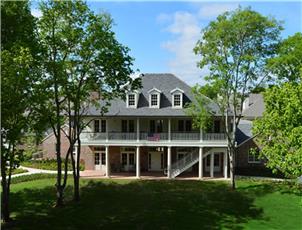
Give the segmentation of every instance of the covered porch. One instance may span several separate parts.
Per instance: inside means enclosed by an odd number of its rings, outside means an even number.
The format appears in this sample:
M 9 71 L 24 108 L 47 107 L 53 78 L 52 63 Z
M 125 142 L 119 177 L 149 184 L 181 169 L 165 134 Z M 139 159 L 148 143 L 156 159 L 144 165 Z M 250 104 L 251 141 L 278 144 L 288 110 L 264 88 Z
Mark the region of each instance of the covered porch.
M 194 147 L 158 147 L 136 146 L 131 147 L 113 146 L 92 146 L 92 156 L 94 165 L 83 172 L 81 176 L 86 177 L 129 178 L 140 178 L 144 179 L 155 178 L 161 179 L 184 178 L 196 179 L 219 178 L 228 178 L 228 163 L 226 150 L 222 148 Z

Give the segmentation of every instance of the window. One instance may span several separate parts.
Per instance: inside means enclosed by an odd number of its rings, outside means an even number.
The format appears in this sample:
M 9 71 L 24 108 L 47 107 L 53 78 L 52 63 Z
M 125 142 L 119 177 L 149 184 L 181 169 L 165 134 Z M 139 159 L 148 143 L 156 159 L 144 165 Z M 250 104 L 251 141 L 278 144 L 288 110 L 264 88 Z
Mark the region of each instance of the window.
M 249 150 L 248 153 L 248 163 L 260 163 L 259 154 L 259 149 L 258 149 L 253 148 Z
M 94 120 L 94 132 L 100 132 L 99 120 Z
M 157 132 L 160 133 L 163 131 L 163 120 L 157 120 L 157 126 L 156 124 L 157 128 Z
M 217 166 L 219 167 L 220 165 L 220 154 L 214 154 L 214 166 L 218 167 Z
M 214 133 L 220 133 L 220 121 L 219 120 L 215 120 L 214 123 Z
M 129 132 L 134 132 L 134 120 L 130 120 L 128 121 L 129 123 Z
M 123 166 L 127 165 L 127 155 L 128 154 L 124 153 L 122 155 L 122 164 Z
M 185 130 L 188 132 L 192 131 L 192 124 L 191 120 L 186 120 Z
M 154 107 L 158 106 L 158 95 L 156 94 L 151 94 L 151 107 Z
M 174 107 L 181 107 L 181 95 L 180 94 L 176 94 L 173 96 L 174 102 Z
M 148 168 L 151 169 L 151 154 L 148 154 Z
M 135 94 L 129 94 L 128 97 L 128 107 L 135 107 L 136 104 L 135 101 L 136 103 L 135 98 Z
M 131 153 L 129 155 L 129 165 L 134 165 L 134 155 L 135 154 Z
M 150 132 L 153 133 L 155 132 L 155 120 L 150 120 Z
M 161 153 L 161 169 L 165 168 L 164 167 L 164 155 L 165 154 Z
M 105 153 L 101 153 L 101 164 L 104 165 L 106 164 L 106 157 Z
M 122 120 L 122 132 L 127 132 L 127 120 Z
M 95 158 L 94 159 L 95 165 L 99 165 L 100 163 L 100 157 L 99 153 L 95 153 Z
M 105 133 L 106 131 L 106 120 L 101 120 L 101 132 Z
M 178 131 L 183 132 L 184 130 L 184 120 L 178 120 Z
M 206 166 L 209 167 L 210 167 L 211 159 L 211 155 L 208 155 L 206 159 Z

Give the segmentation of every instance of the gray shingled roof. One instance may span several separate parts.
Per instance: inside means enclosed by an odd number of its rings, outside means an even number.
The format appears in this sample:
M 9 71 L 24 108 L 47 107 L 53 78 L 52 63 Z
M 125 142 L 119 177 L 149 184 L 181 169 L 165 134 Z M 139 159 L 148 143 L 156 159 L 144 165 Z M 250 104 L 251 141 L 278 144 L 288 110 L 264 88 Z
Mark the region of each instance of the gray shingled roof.
M 244 120 L 240 120 L 240 122 L 237 129 L 236 133 L 236 137 L 237 145 L 238 145 L 249 139 L 253 137 L 252 130 L 252 121 Z
M 120 99 L 112 101 L 108 111 L 104 116 L 164 116 L 169 117 L 186 116 L 184 109 L 178 109 L 172 108 L 172 101 L 171 90 L 178 88 L 184 91 L 183 98 L 183 105 L 194 100 L 194 98 L 191 92 L 191 87 L 178 78 L 172 74 L 144 74 L 141 76 L 142 82 L 142 87 L 139 91 L 138 108 L 126 108 L 126 102 Z M 148 91 L 153 88 L 157 88 L 162 92 L 160 102 L 160 109 L 156 108 L 149 108 L 149 95 Z M 100 111 L 94 107 L 90 107 L 88 115 L 100 115 Z M 219 109 L 214 103 L 210 105 L 211 110 L 217 114 L 219 114 Z
M 249 107 L 247 108 L 243 111 L 243 115 L 245 118 L 246 119 L 254 119 L 260 117 L 262 117 L 262 115 L 265 109 L 264 101 L 263 96 L 262 94 L 251 94 L 249 97 Z

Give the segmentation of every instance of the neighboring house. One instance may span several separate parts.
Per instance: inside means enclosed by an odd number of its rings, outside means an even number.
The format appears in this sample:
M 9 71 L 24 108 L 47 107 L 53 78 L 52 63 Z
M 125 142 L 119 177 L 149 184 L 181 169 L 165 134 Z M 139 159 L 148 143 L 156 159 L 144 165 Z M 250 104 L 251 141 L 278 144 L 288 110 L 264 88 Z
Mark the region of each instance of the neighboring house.
M 253 135 L 252 130 L 252 123 L 256 118 L 261 118 L 265 108 L 263 96 L 262 94 L 250 94 L 248 98 L 244 101 L 243 112 L 243 118 L 240 122 L 236 134 L 237 146 L 237 150 L 235 162 L 236 174 L 243 175 L 272 175 L 271 171 L 265 167 L 265 160 L 259 160 L 257 156 L 253 154 L 253 150 L 257 152 L 261 151 L 260 146 L 256 143 L 255 138 L 257 134 Z

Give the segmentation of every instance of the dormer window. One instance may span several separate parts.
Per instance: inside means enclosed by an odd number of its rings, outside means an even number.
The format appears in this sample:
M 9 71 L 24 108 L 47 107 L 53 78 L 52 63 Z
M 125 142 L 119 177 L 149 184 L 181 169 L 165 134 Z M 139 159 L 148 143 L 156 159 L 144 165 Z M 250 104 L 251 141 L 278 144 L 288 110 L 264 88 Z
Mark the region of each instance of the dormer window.
M 138 98 L 138 93 L 128 93 L 127 97 L 127 101 L 126 101 L 128 109 L 129 108 L 137 108 Z
M 158 95 L 156 94 L 151 94 L 151 107 L 157 107 L 158 105 Z
M 131 107 L 135 106 L 135 95 L 133 94 L 129 94 L 128 97 L 128 106 Z
M 175 89 L 171 91 L 172 97 L 172 107 L 175 108 L 182 108 L 183 106 L 183 95 L 184 91 L 178 88 L 175 88 Z
M 176 107 L 181 107 L 181 95 L 180 94 L 176 94 L 174 95 L 173 96 L 173 103 L 174 101 L 173 106 Z
M 160 99 L 161 91 L 156 88 L 152 88 L 152 89 L 148 91 L 149 95 L 149 107 L 154 108 L 160 108 Z

